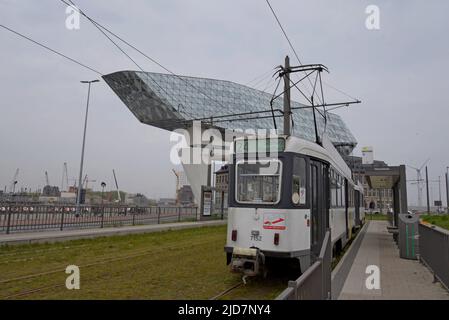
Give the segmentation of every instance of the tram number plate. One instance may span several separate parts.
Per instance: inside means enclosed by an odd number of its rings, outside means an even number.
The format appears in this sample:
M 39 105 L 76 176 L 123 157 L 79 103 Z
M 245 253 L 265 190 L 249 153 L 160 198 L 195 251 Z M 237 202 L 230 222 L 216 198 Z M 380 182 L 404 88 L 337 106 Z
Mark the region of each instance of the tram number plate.
M 283 214 L 264 214 L 263 227 L 264 229 L 285 230 L 286 228 L 285 219 L 285 215 Z
M 260 241 L 262 240 L 262 236 L 261 236 L 259 231 L 257 230 L 252 230 L 251 233 L 251 240 L 256 241 Z

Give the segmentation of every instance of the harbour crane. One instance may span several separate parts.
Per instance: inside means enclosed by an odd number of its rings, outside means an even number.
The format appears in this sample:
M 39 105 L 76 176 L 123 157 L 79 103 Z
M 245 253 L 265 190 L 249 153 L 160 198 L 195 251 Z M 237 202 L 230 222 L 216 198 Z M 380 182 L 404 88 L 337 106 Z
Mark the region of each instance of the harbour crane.
M 118 199 L 118 202 L 121 203 L 122 201 L 120 193 L 118 184 L 114 168 L 112 171 L 113 171 L 113 175 L 116 187 Z
M 14 193 L 15 191 L 15 187 L 18 182 L 19 168 L 17 168 L 12 180 L 10 184 L 9 191 L 10 193 Z
M 48 173 L 46 170 L 45 172 L 46 186 L 49 186 L 50 185 L 49 180 Z
M 87 191 L 88 187 L 88 183 L 91 182 L 96 182 L 96 180 L 89 180 L 87 174 L 86 174 L 83 181 L 82 185 Z
M 69 186 L 68 171 L 67 166 L 67 162 L 64 162 L 63 167 L 63 171 L 61 183 L 61 191 L 65 190 L 68 191 Z M 64 186 L 64 181 L 65 183 L 65 189 Z
M 180 180 L 181 172 L 175 171 L 177 170 L 172 169 L 172 171 L 176 177 L 176 204 L 179 205 L 180 201 L 179 196 L 180 184 Z

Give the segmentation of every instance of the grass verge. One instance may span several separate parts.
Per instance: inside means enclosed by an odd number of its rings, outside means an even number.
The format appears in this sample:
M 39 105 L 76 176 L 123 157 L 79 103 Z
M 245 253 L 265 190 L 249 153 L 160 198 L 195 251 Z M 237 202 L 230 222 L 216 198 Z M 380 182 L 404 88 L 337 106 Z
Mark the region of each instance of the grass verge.
M 226 264 L 226 256 L 223 249 L 226 238 L 226 225 L 182 230 L 78 240 L 45 244 L 34 244 L 15 246 L 0 246 L 0 299 L 159 299 L 208 299 L 241 281 L 241 276 L 230 272 Z M 263 279 L 256 279 L 227 299 L 271 299 L 286 286 L 287 282 L 274 280 L 267 282 Z M 68 265 L 77 265 L 80 269 L 80 290 L 67 290 L 64 284 L 69 275 L 64 272 Z
M 449 215 L 446 214 L 442 215 L 438 215 L 434 214 L 436 215 L 421 215 L 420 218 L 429 223 L 440 227 L 445 229 L 449 230 Z

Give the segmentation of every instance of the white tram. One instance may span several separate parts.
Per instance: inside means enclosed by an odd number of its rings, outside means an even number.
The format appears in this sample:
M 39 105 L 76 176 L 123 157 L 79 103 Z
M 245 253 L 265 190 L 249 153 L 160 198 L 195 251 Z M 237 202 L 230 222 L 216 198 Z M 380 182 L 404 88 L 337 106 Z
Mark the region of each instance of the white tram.
M 227 255 L 227 262 L 233 270 L 249 275 L 255 275 L 266 270 L 264 266 L 270 259 L 287 259 L 299 264 L 303 273 L 319 253 L 327 228 L 331 229 L 332 243 L 334 250 L 340 250 L 350 238 L 353 230 L 364 224 L 363 188 L 353 182 L 351 171 L 331 142 L 325 136 L 321 145 L 293 136 L 278 136 L 263 139 L 255 137 L 236 138 L 234 142 L 233 160 L 229 167 L 229 199 L 227 241 L 225 248 Z

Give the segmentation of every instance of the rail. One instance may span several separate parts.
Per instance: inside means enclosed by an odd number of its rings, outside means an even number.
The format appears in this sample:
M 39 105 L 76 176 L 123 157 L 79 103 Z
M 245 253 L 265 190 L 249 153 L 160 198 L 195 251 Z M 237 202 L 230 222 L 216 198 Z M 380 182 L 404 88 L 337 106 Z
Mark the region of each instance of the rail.
M 449 231 L 432 225 L 428 225 L 420 223 L 418 227 L 419 233 L 419 241 L 420 259 L 431 271 L 438 280 L 449 290 Z
M 318 259 L 296 280 L 288 282 L 288 286 L 275 300 L 327 300 L 331 299 L 331 266 L 332 252 L 330 230 L 327 229 L 323 242 Z
M 198 216 L 198 207 L 182 207 L 178 206 L 164 207 L 142 207 L 110 205 L 83 205 L 77 214 L 76 206 L 72 205 L 12 204 L 8 203 L 4 204 L 0 203 L 0 233 L 8 233 L 31 231 L 71 230 L 76 229 L 113 227 L 134 225 L 155 224 L 197 220 Z

